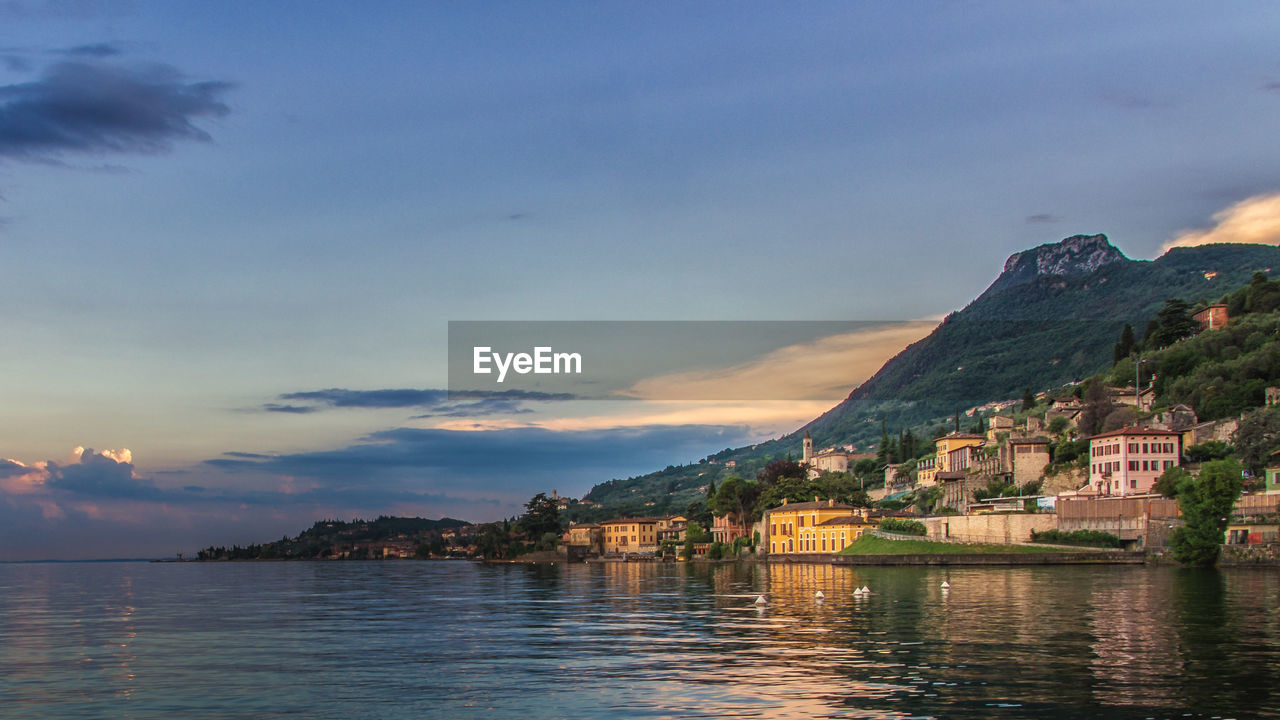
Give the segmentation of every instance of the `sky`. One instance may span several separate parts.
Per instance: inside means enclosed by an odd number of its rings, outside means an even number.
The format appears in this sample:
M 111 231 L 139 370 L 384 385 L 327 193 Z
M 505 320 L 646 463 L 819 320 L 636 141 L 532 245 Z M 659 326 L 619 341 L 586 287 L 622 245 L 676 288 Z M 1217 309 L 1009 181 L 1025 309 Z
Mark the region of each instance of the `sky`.
M 842 398 L 785 402 L 580 402 L 508 396 L 448 397 L 447 323 L 478 320 L 934 321 L 982 293 L 1011 253 L 1076 234 L 1104 233 L 1131 258 L 1154 258 L 1173 244 L 1280 241 L 1280 7 L 1273 3 L 1029 2 L 904 3 L 130 2 L 0 0 L 0 332 L 0 560 L 148 556 L 290 536 L 320 518 L 407 514 L 486 521 L 510 515 L 539 490 L 579 496 L 597 482 L 634 475 L 793 430 Z M 850 362 L 812 362 L 838 344 L 785 342 L 762 356 L 736 358 L 728 376 L 784 367 L 849 390 L 916 336 L 891 333 L 840 346 Z

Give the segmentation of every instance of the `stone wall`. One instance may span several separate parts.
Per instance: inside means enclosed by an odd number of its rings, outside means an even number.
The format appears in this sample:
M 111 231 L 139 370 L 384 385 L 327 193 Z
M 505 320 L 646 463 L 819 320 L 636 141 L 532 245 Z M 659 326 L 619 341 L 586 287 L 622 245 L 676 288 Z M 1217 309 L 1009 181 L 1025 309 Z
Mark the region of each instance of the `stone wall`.
M 1056 495 L 1066 492 L 1076 490 L 1088 483 L 1088 474 L 1085 468 L 1074 467 L 1069 470 L 1050 475 L 1046 475 L 1041 490 L 1042 495 Z
M 929 540 L 1003 544 L 1030 543 L 1032 529 L 1040 532 L 1057 528 L 1057 516 L 1051 513 L 1000 513 L 995 514 L 948 516 L 933 517 L 921 519 L 927 528 Z

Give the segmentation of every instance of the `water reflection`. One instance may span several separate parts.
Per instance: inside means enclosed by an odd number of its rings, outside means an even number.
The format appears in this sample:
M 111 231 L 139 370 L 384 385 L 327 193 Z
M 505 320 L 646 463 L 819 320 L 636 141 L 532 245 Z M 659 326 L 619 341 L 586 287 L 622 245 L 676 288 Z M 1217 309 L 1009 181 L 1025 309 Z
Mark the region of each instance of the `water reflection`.
M 1200 572 L 1158 568 L 856 568 L 813 565 L 477 565 L 463 562 L 383 563 L 112 564 L 0 566 L 0 707 L 6 717 L 363 717 L 406 718 L 508 716 L 537 718 L 696 717 L 1004 717 L 1277 716 L 1269 678 L 1280 662 L 1279 580 L 1273 571 Z

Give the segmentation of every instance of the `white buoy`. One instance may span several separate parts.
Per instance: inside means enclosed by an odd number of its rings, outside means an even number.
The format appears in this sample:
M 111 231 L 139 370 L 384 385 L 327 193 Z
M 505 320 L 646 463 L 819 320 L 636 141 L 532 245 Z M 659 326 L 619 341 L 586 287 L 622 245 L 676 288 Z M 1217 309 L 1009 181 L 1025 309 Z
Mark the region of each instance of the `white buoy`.
M 861 589 L 863 594 L 871 594 L 869 587 L 864 585 Z
M 817 599 L 821 599 L 825 598 L 825 597 L 824 593 L 820 590 L 815 593 L 815 598 Z
M 945 581 L 943 581 L 940 587 L 943 589 L 948 589 L 951 587 L 949 583 Z
M 856 588 L 853 592 L 854 597 L 855 596 L 860 596 L 863 594 L 863 590 L 860 588 Z
M 754 604 L 759 605 L 763 605 L 767 602 L 763 596 L 762 595 L 757 597 Z

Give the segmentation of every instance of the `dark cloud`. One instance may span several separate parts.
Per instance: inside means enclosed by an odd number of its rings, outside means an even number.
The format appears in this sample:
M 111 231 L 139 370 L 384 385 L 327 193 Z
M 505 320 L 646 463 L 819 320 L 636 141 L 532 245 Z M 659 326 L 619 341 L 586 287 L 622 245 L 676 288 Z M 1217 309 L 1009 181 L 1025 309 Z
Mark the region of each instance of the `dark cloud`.
M 305 406 L 271 403 L 263 404 L 263 409 L 269 412 L 287 413 L 296 414 L 305 414 L 317 411 L 321 408 L 314 406 Z
M 750 440 L 747 428 L 735 426 L 693 426 L 653 426 L 565 432 L 531 428 L 472 431 L 402 428 L 373 433 L 357 444 L 334 450 L 288 454 L 262 459 L 217 458 L 204 461 L 208 466 L 236 474 L 258 474 L 312 480 L 320 486 L 309 499 L 336 499 L 339 493 L 372 491 L 382 494 L 455 492 L 461 487 L 524 495 L 554 487 L 587 487 L 610 478 L 638 474 L 670 463 L 673 457 L 698 458 L 722 447 L 740 445 Z
M 35 82 L 0 86 L 0 156 L 31 161 L 55 162 L 67 153 L 164 153 L 178 140 L 209 141 L 210 135 L 193 123 L 197 119 L 225 116 L 230 110 L 221 98 L 231 86 L 223 82 L 186 82 L 175 69 L 164 65 L 129 67 L 87 60 L 62 62 L 49 66 Z
M 110 43 L 95 43 L 70 47 L 61 51 L 61 54 L 73 57 L 92 58 L 102 58 L 114 56 L 121 54 L 122 50 L 114 44 Z
M 8 72 L 28 72 L 33 68 L 27 59 L 17 55 L 5 55 L 0 57 L 0 61 Z
M 1045 223 L 1055 223 L 1061 219 L 1056 216 L 1045 213 L 1030 215 L 1025 220 L 1028 224 Z
M 368 409 L 411 408 L 425 410 L 417 418 L 444 417 L 471 417 L 519 414 L 532 412 L 521 404 L 526 401 L 562 401 L 574 399 L 574 395 L 567 393 L 550 393 L 521 390 L 491 391 L 450 391 L 438 389 L 400 389 L 356 390 L 332 388 L 323 390 L 281 394 L 278 399 L 289 403 L 268 403 L 261 408 L 269 412 L 308 413 L 327 408 L 363 408 Z M 292 404 L 299 401 L 308 404 Z
M 222 454 L 230 457 L 246 459 L 267 459 L 274 456 L 269 454 L 246 452 L 230 451 Z
M 1262 86 L 1262 90 L 1270 92 L 1280 92 L 1280 81 L 1269 81 Z
M 48 488 L 90 497 L 98 497 L 132 499 L 159 499 L 160 490 L 149 480 L 134 478 L 132 463 L 118 461 L 112 458 L 96 454 L 92 449 L 85 449 L 78 462 L 64 465 L 48 463 L 48 477 L 45 484 Z
M 10 460 L 0 459 L 0 479 L 23 475 L 32 472 L 32 469 Z
M 425 419 L 439 417 L 452 417 L 456 418 L 477 417 L 499 415 L 511 415 L 533 413 L 531 409 L 525 407 L 518 401 L 499 398 L 487 398 L 473 402 L 459 403 L 451 405 L 445 404 L 440 406 L 431 412 L 413 416 L 412 419 Z

